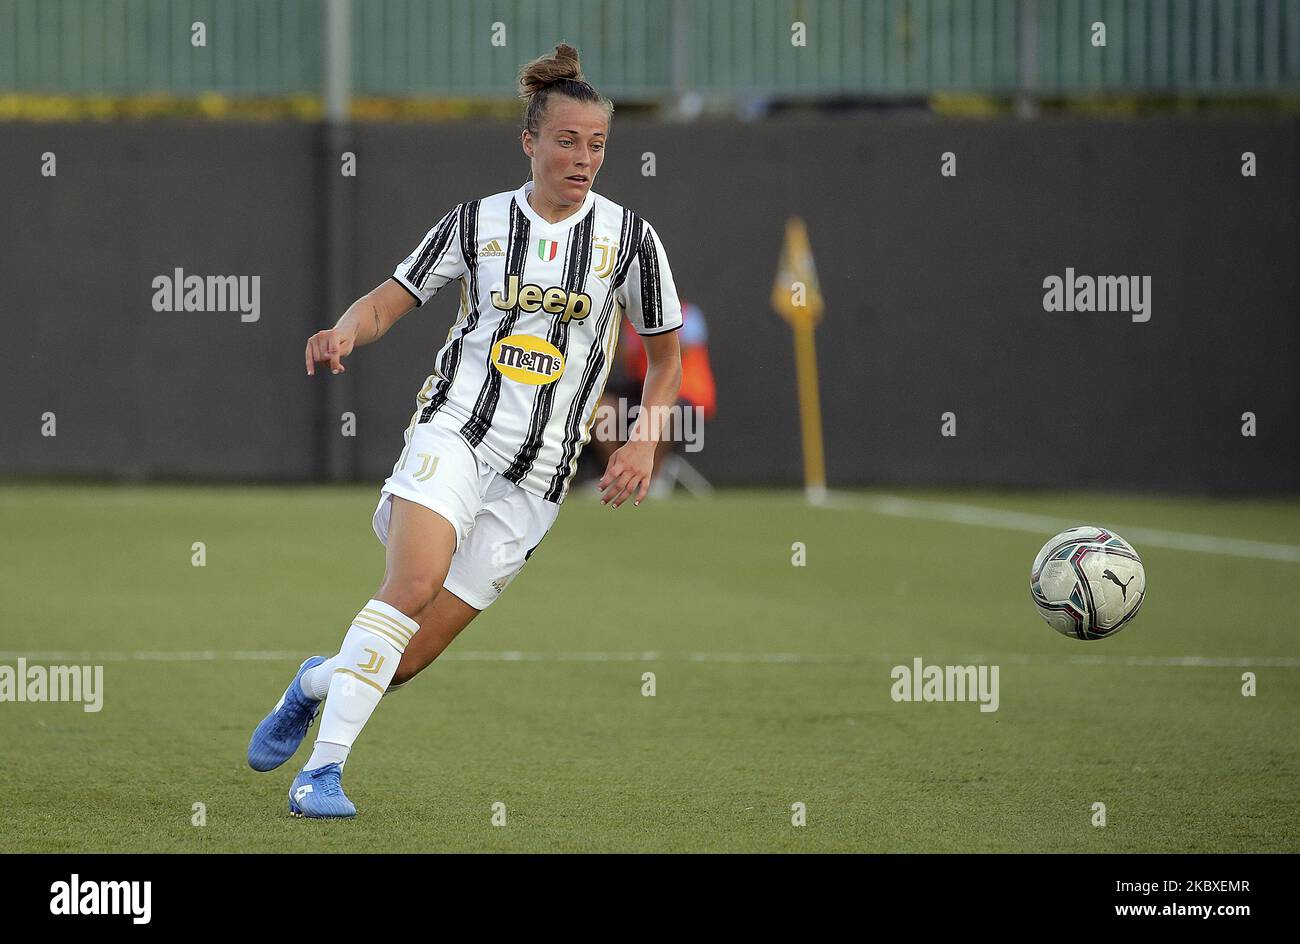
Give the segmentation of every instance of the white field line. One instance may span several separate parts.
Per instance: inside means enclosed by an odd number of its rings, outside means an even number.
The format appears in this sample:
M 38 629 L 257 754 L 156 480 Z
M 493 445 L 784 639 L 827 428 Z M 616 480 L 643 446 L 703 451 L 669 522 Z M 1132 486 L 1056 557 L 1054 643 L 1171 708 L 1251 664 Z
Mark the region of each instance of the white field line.
M 822 507 L 840 510 L 863 510 L 896 517 L 920 519 L 1038 533 L 1046 538 L 1067 528 L 1087 524 L 1111 528 L 1139 548 L 1144 545 L 1175 550 L 1300 563 L 1300 546 L 1121 525 L 1095 521 L 1084 522 L 1050 516 L 954 503 L 903 498 L 895 496 L 864 496 L 845 493 L 831 493 Z
M 547 652 L 463 650 L 446 652 L 439 661 L 517 663 L 643 663 L 676 662 L 766 664 L 910 664 L 918 654 L 882 655 L 716 652 Z M 1230 657 L 1085 654 L 1059 655 L 1012 653 L 983 653 L 957 657 L 924 653 L 927 664 L 1095 665 L 1229 668 L 1300 668 L 1300 657 Z M 0 663 L 11 663 L 22 657 L 30 663 L 95 664 L 123 662 L 233 662 L 251 661 L 300 662 L 305 651 L 87 651 L 0 651 Z

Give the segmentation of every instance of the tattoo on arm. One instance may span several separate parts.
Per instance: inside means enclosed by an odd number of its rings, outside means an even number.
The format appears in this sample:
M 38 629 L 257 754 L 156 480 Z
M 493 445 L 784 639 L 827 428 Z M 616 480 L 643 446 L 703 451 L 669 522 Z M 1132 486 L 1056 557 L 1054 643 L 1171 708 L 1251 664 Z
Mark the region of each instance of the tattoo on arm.
M 381 334 L 381 319 L 377 307 L 372 304 L 372 311 L 374 318 L 375 328 L 374 339 L 378 339 Z

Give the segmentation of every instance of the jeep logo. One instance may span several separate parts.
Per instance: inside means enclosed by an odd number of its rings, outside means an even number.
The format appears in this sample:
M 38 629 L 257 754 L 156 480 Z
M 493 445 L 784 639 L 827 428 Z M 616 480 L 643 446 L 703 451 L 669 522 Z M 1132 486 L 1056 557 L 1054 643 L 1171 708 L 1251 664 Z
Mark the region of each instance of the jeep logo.
M 592 309 L 592 298 L 584 292 L 568 292 L 557 287 L 544 289 L 538 284 L 520 284 L 519 275 L 510 275 L 504 293 L 494 291 L 491 296 L 494 307 L 505 311 L 517 307 L 524 312 L 534 312 L 540 309 L 550 314 L 562 314 L 561 321 L 566 323 L 572 320 L 584 320 Z

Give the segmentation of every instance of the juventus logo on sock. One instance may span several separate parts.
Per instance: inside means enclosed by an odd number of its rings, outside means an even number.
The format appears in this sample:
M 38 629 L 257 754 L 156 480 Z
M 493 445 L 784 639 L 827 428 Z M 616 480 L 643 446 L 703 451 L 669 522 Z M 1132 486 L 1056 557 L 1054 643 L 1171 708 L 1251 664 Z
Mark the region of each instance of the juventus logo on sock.
M 385 657 L 372 649 L 366 648 L 361 651 L 369 654 L 370 658 L 363 664 L 357 665 L 360 670 L 369 674 L 376 674 L 381 670 L 385 661 Z

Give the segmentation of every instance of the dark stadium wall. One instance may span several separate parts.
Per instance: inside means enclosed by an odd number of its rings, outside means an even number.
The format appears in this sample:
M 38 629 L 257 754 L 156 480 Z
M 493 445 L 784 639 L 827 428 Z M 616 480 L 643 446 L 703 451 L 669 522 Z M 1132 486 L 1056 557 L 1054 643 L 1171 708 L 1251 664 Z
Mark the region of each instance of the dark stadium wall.
M 5 385 L 0 407 L 0 469 L 6 475 L 127 478 L 294 479 L 311 476 L 316 461 L 315 390 L 303 383 L 301 350 L 296 373 L 292 357 L 319 305 L 315 205 L 310 126 L 146 123 L 57 125 L 7 124 L 0 148 L 0 168 L 7 183 L 7 218 L 0 241 L 4 270 Z M 154 278 L 184 274 L 260 276 L 260 315 L 246 323 L 238 312 L 160 312 L 153 310 Z M 56 176 L 42 177 L 43 154 L 54 155 Z M 54 413 L 55 436 L 41 435 L 45 413 Z
M 660 124 L 617 118 L 596 190 L 649 218 L 665 242 L 679 291 L 707 314 L 719 410 L 692 462 L 716 484 L 799 484 L 802 469 L 790 330 L 769 305 L 786 218 L 805 218 L 827 307 L 817 338 L 829 484 L 967 484 L 1240 492 L 1300 489 L 1300 292 L 1298 282 L 1300 138 L 1295 121 L 945 122 L 917 119 L 804 116 L 750 123 Z M 145 124 L 6 126 L 0 162 L 13 193 L 0 243 L 5 275 L 6 382 L 0 405 L 0 475 L 283 480 L 322 478 L 331 437 L 341 437 L 340 407 L 355 414 L 355 436 L 342 438 L 345 474 L 378 485 L 395 460 L 420 386 L 455 314 L 458 292 L 451 288 L 403 320 L 380 344 L 356 352 L 344 377 L 304 376 L 304 339 L 342 314 L 327 307 L 319 129 L 304 125 Z M 353 215 L 336 229 L 353 244 L 346 278 L 354 298 L 384 279 L 446 209 L 465 199 L 518 187 L 529 173 L 512 125 L 474 124 L 357 126 Z M 237 312 L 155 312 L 153 280 L 180 268 L 187 274 L 260 276 L 260 315 L 248 322 Z M 1150 276 L 1150 320 L 1136 323 L 1127 312 L 1044 311 L 1045 277 Z M 57 177 L 39 174 L 46 151 L 57 155 Z M 1255 154 L 1257 176 L 1242 176 L 1242 153 Z M 942 414 L 954 413 L 956 436 L 941 436 Z M 57 436 L 41 435 L 45 413 L 56 414 Z M 956 176 L 940 174 L 945 151 L 955 156 Z M 1245 412 L 1255 414 L 1256 436 L 1241 435 Z M 655 176 L 641 173 L 652 152 Z

